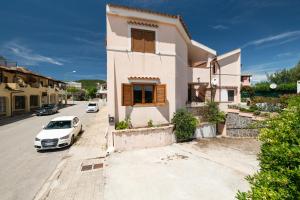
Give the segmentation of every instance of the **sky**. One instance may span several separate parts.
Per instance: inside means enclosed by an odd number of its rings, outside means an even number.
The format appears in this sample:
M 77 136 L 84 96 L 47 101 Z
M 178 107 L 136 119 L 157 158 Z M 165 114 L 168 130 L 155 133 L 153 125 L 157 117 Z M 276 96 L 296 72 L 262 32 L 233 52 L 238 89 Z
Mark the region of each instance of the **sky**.
M 17 61 L 19 66 L 24 66 L 38 73 L 62 80 L 97 79 L 106 79 L 106 60 L 105 37 L 106 32 L 105 15 L 105 3 L 112 3 L 149 9 L 166 13 L 182 15 L 184 20 L 187 25 L 193 39 L 217 51 L 219 55 L 238 48 L 242 48 L 242 72 L 252 74 L 254 82 L 265 80 L 267 73 L 271 73 L 284 68 L 292 68 L 300 59 L 300 0 L 294 0 L 169 0 L 70 0 L 1 0 L 0 13 L 0 54 L 10 60 Z

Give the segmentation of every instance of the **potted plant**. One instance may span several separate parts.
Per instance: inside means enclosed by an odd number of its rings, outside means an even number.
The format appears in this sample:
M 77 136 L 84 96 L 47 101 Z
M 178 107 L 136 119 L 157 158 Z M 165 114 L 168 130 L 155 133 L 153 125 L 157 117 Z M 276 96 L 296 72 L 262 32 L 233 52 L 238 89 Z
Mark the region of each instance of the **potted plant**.
M 200 127 L 196 130 L 196 137 L 216 137 L 217 127 L 221 128 L 224 128 L 225 117 L 225 113 L 221 111 L 220 111 L 219 107 L 217 103 L 212 101 L 213 102 L 207 102 L 206 104 L 207 106 L 206 113 L 204 113 L 204 116 L 207 121 L 207 123 L 202 123 Z

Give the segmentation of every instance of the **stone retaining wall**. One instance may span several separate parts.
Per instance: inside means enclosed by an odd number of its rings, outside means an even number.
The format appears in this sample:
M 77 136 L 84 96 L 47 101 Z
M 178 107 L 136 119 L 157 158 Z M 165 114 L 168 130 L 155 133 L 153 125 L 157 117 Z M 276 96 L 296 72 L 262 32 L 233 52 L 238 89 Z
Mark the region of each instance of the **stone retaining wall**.
M 166 146 L 175 143 L 175 136 L 173 132 L 173 125 L 168 125 L 170 126 L 157 127 L 147 128 L 125 129 L 127 130 L 116 130 L 112 131 L 113 137 L 113 141 L 114 147 L 116 151 L 120 151 L 145 148 L 156 147 Z
M 251 117 L 247 116 L 243 116 L 238 113 L 236 113 L 228 112 L 226 120 L 226 135 L 230 137 L 257 137 L 259 133 L 259 129 L 255 129 L 249 128 L 249 125 L 256 121 Z

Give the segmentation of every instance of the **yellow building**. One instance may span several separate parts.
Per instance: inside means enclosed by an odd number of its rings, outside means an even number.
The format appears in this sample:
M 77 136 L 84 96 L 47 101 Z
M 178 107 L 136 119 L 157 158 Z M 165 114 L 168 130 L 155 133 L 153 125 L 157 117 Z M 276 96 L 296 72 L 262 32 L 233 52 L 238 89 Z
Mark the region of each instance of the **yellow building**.
M 0 117 L 11 116 L 28 112 L 30 112 L 43 105 L 44 104 L 57 104 L 64 103 L 66 86 L 65 83 L 51 78 L 34 73 L 30 71 L 23 67 L 8 67 L 0 66 Z

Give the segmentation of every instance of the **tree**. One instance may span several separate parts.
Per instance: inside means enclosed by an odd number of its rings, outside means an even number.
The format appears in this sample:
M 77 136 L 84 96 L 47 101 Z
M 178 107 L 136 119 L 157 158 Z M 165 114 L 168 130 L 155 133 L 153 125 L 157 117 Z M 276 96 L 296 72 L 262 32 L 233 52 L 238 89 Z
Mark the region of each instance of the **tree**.
M 98 89 L 94 87 L 92 88 L 88 88 L 87 91 L 87 96 L 90 98 L 95 98 L 96 96 L 97 90 Z
M 72 99 L 74 102 L 74 94 L 80 91 L 78 88 L 74 87 L 69 87 L 68 89 L 67 87 L 67 92 L 71 94 L 72 95 Z
M 253 175 L 246 178 L 251 185 L 251 189 L 247 192 L 238 192 L 237 197 L 240 200 L 268 200 L 293 200 L 299 199 L 300 195 L 300 96 L 295 96 L 288 101 L 288 108 L 278 116 L 263 123 L 265 127 L 261 129 L 259 139 L 262 143 L 261 147 L 261 151 L 258 157 L 260 164 L 260 171 Z
M 297 65 L 290 69 L 284 69 L 280 71 L 278 71 L 272 74 L 268 75 L 267 74 L 267 78 L 268 82 L 277 83 L 275 84 L 290 83 L 295 82 L 298 80 L 300 80 L 300 60 Z

